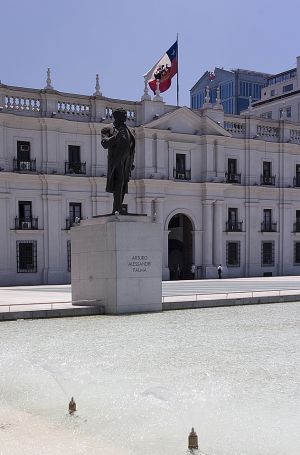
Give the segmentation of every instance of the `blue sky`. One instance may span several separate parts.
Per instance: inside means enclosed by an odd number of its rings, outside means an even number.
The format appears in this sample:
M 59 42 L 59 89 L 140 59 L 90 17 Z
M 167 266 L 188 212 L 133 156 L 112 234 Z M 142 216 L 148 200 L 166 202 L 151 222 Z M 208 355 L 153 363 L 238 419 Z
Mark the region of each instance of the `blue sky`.
M 143 76 L 173 43 L 179 32 L 179 67 L 180 105 L 189 105 L 189 90 L 204 72 L 218 66 L 226 69 L 243 68 L 272 73 L 283 71 L 296 66 L 296 56 L 300 54 L 300 0 L 251 0 L 247 2 L 242 0 L 217 0 L 213 1 L 195 0 L 118 0 L 112 1 L 90 0 L 0 0 L 0 14 L 1 20 L 0 37 L 1 43 L 0 78 L 4 84 L 38 88 L 44 88 L 47 67 L 51 67 L 53 85 L 58 90 L 72 93 L 93 94 L 96 73 L 100 74 L 101 89 L 104 96 L 138 101 L 143 93 Z M 163 95 L 166 103 L 176 104 L 176 84 L 174 78 L 172 88 Z

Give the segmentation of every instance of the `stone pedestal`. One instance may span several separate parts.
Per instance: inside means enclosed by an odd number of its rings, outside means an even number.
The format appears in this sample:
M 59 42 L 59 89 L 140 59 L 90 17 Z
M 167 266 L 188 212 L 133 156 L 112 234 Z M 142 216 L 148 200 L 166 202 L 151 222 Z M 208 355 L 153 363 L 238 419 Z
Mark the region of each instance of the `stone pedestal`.
M 160 224 L 151 222 L 151 217 L 135 215 L 107 215 L 81 221 L 80 225 L 71 228 L 71 239 L 72 261 L 71 265 L 72 297 L 73 304 L 85 303 L 103 305 L 107 314 L 117 314 L 136 313 L 162 310 L 162 284 L 161 275 L 162 271 L 161 230 Z

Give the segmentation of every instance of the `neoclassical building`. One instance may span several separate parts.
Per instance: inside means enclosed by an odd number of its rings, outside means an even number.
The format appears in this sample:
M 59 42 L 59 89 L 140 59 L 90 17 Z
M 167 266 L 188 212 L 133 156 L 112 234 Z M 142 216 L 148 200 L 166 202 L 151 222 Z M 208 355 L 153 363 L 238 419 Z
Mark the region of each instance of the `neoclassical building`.
M 152 100 L 146 90 L 141 100 L 136 102 L 109 98 L 102 95 L 98 83 L 93 96 L 62 93 L 52 88 L 49 74 L 47 84 L 42 90 L 0 84 L 0 285 L 49 284 L 70 282 L 70 227 L 81 219 L 111 212 L 112 196 L 105 192 L 107 155 L 100 142 L 102 125 L 111 122 L 112 110 L 117 107 L 124 107 L 128 113 L 128 125 L 134 128 L 136 137 L 136 165 L 125 201 L 129 213 L 145 213 L 162 227 L 163 279 L 190 278 L 192 264 L 196 265 L 196 277 L 217 277 L 216 266 L 222 263 L 225 277 L 239 277 L 300 274 L 300 125 L 285 117 L 278 119 L 262 118 L 251 109 L 241 116 L 225 115 L 218 94 L 214 106 L 210 102 L 208 95 L 201 110 L 166 105 L 158 93 Z

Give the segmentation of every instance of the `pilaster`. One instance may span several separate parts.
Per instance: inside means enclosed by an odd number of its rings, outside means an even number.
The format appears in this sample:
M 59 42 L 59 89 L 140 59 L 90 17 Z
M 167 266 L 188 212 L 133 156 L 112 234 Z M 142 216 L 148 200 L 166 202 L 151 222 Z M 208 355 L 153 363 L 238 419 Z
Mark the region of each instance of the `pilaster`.
M 223 209 L 224 201 L 220 200 L 214 202 L 214 212 L 213 235 L 214 236 L 213 243 L 213 260 L 215 267 L 224 262 L 223 261 L 223 232 L 224 228 L 223 217 Z
M 213 200 L 207 200 L 202 202 L 202 206 L 203 240 L 203 266 L 205 267 L 212 266 L 212 252 L 213 230 L 212 226 L 213 204 Z

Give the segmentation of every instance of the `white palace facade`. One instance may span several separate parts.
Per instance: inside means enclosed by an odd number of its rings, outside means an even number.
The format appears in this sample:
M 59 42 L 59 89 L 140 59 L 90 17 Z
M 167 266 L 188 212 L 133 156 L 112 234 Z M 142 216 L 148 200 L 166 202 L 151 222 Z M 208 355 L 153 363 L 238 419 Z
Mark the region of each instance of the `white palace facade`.
M 215 105 L 211 105 L 208 94 L 202 110 L 166 105 L 158 93 L 152 100 L 146 90 L 141 100 L 136 102 L 103 97 L 97 84 L 93 97 L 54 91 L 49 76 L 45 89 L 31 89 L 0 84 L 0 286 L 69 283 L 71 262 L 70 227 L 80 219 L 110 213 L 112 208 L 112 195 L 105 192 L 107 163 L 107 152 L 101 146 L 101 130 L 104 124 L 111 122 L 112 110 L 117 107 L 124 107 L 128 113 L 128 125 L 135 129 L 136 151 L 135 168 L 125 201 L 129 213 L 146 214 L 162 228 L 163 279 L 191 278 L 191 264 L 196 265 L 196 278 L 217 277 L 217 265 L 222 264 L 225 277 L 240 277 L 300 274 L 300 123 L 284 115 L 277 119 L 261 117 L 252 107 L 241 116 L 225 115 L 218 96 Z

